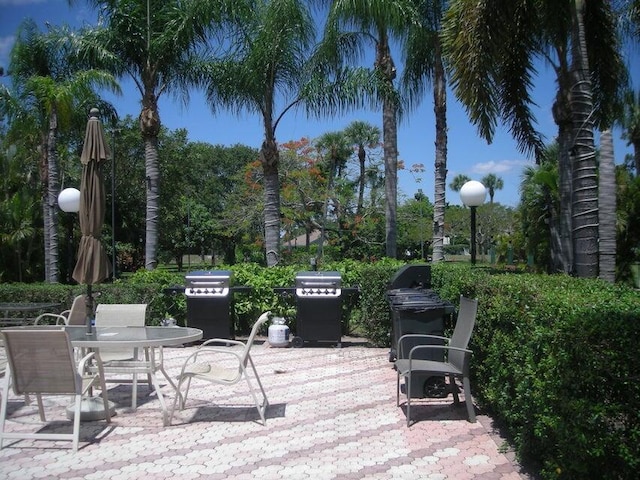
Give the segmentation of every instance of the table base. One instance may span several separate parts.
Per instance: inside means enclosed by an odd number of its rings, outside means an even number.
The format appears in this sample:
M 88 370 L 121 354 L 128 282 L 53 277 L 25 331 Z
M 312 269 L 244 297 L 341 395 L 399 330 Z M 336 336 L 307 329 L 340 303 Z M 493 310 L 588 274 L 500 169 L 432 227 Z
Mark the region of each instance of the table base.
M 80 421 L 94 421 L 106 419 L 106 414 L 102 397 L 96 396 L 92 397 L 82 397 L 80 409 L 81 410 L 80 417 Z M 67 407 L 66 412 L 67 417 L 70 421 L 74 419 L 75 409 L 75 403 Z M 116 415 L 116 407 L 114 402 L 108 401 L 110 415 L 112 416 Z

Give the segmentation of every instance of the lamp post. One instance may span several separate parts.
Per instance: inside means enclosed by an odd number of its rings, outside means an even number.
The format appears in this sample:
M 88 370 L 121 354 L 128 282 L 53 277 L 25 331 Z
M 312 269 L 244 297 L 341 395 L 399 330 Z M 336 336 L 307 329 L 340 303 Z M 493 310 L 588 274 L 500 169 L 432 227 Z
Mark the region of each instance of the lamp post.
M 73 188 L 65 188 L 58 194 L 58 205 L 61 210 L 67 213 L 78 213 L 80 208 L 80 190 Z M 68 244 L 67 248 L 68 266 L 68 281 L 71 282 L 71 277 L 73 253 L 72 243 L 73 241 L 73 222 L 71 222 L 68 231 Z
M 486 196 L 486 189 L 483 184 L 474 180 L 472 180 L 465 183 L 460 190 L 460 196 L 464 205 L 470 207 L 471 215 L 471 262 L 474 266 L 476 262 L 476 211 L 477 207 L 484 203 Z

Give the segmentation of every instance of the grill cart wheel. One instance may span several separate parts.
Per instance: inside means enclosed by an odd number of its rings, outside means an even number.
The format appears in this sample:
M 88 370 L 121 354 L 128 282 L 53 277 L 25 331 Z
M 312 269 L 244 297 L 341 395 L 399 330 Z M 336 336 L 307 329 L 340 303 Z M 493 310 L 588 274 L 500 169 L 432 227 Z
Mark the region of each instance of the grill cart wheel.
M 425 397 L 430 398 L 446 398 L 449 393 L 444 377 L 429 377 L 424 383 L 424 393 Z
M 298 336 L 294 336 L 292 340 L 292 346 L 295 348 L 300 348 L 302 347 L 304 342 L 303 341 L 302 337 Z

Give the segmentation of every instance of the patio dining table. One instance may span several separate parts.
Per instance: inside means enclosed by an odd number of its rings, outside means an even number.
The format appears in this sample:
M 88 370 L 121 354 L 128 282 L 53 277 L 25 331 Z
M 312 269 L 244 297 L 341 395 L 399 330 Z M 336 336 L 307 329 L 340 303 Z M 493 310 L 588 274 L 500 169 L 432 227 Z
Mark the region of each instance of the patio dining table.
M 160 403 L 163 417 L 163 425 L 168 425 L 168 410 L 158 382 L 157 374 L 159 370 L 175 391 L 176 386 L 165 370 L 161 360 L 157 362 L 155 349 L 160 347 L 181 345 L 194 342 L 201 339 L 203 334 L 202 330 L 190 327 L 156 327 L 152 326 L 136 327 L 96 327 L 88 334 L 85 326 L 29 326 L 20 328 L 36 329 L 47 328 L 61 328 L 68 332 L 71 343 L 76 348 L 87 349 L 98 351 L 102 348 L 122 348 L 141 349 L 145 352 L 137 366 L 136 373 L 149 376 Z M 102 401 L 90 403 L 82 408 L 81 420 L 95 420 L 104 416 Z

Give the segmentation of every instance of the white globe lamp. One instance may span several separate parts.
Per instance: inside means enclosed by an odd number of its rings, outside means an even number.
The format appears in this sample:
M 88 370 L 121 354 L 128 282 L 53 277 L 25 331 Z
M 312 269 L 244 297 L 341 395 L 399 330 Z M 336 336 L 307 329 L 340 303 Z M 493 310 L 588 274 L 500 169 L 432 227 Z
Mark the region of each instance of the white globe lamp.
M 80 206 L 80 191 L 75 188 L 64 188 L 60 193 L 58 197 L 58 203 L 59 207 L 62 211 L 70 213 L 74 213 L 79 212 Z

